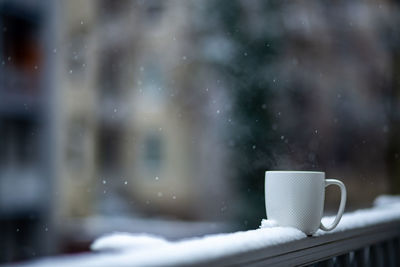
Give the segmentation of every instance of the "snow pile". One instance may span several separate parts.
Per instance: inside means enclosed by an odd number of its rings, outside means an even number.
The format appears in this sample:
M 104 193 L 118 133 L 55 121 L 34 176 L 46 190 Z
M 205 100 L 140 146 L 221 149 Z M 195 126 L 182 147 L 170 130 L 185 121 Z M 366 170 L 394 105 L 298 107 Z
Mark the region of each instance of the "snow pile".
M 119 233 L 102 237 L 94 242 L 92 246 L 92 250 L 103 252 L 79 256 L 51 258 L 30 263 L 29 266 L 122 266 L 153 266 L 166 265 L 170 266 L 204 262 L 208 260 L 255 250 L 268 248 L 277 245 L 308 238 L 303 232 L 294 228 L 276 226 L 276 222 L 268 220 L 262 220 L 260 229 L 234 233 L 210 235 L 205 237 L 188 239 L 176 242 L 169 242 L 157 236 L 126 234 L 128 233 Z M 385 196 L 376 199 L 377 206 L 370 209 L 361 210 L 345 214 L 337 227 L 331 232 L 318 231 L 315 236 L 327 235 L 334 232 L 343 231 L 400 219 L 400 200 L 396 197 Z M 328 226 L 335 217 L 322 218 Z
M 129 249 L 141 249 L 151 247 L 167 245 L 168 241 L 160 237 L 154 235 L 144 234 L 135 234 L 125 233 L 112 233 L 114 234 L 109 234 L 101 237 L 94 241 L 91 246 L 91 250 L 96 251 L 116 250 Z
M 333 230 L 329 232 L 325 232 L 321 230 L 317 230 L 316 236 L 358 228 L 377 224 L 385 222 L 389 222 L 395 220 L 400 220 L 400 196 L 392 196 L 384 195 L 377 198 L 374 202 L 374 207 L 370 209 L 364 209 L 355 211 L 350 213 L 344 214 L 340 222 L 337 227 Z M 334 219 L 334 215 L 329 217 L 325 217 L 321 220 L 325 225 L 329 225 Z
M 195 238 L 174 242 L 156 243 L 161 240 L 157 238 L 150 242 L 154 242 L 155 246 L 131 249 L 133 248 L 128 246 L 122 250 L 116 250 L 113 252 L 103 252 L 100 254 L 91 254 L 79 256 L 40 260 L 32 263 L 28 266 L 85 266 L 89 267 L 94 266 L 152 266 L 167 265 L 171 266 L 188 264 L 240 253 L 268 247 L 293 241 L 306 238 L 305 234 L 295 228 L 283 227 L 273 227 L 234 233 L 211 235 L 200 238 Z M 140 244 L 139 238 L 143 240 L 143 236 L 127 234 L 120 234 L 113 236 L 103 237 L 102 243 L 107 245 L 103 247 L 95 244 L 100 244 L 97 239 L 93 245 L 94 247 L 103 249 L 104 248 L 110 249 L 112 244 L 120 240 L 124 240 L 125 244 Z M 122 248 L 119 244 L 115 249 Z
M 386 195 L 381 195 L 375 199 L 374 204 L 375 207 L 391 205 L 396 205 L 400 203 L 400 196 Z
M 262 219 L 261 223 L 260 228 L 266 228 L 277 227 L 278 225 L 278 223 L 276 221 L 267 219 Z

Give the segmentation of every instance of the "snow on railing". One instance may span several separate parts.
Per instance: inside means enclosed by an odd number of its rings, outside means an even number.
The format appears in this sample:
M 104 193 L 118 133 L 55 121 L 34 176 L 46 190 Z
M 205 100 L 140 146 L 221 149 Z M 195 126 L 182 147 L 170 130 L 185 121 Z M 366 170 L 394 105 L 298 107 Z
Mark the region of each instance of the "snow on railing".
M 312 237 L 308 237 L 302 232 L 294 228 L 286 227 L 276 227 L 263 220 L 259 229 L 235 233 L 211 235 L 200 238 L 193 238 L 174 242 L 170 242 L 160 237 L 143 234 L 116 233 L 104 236 L 98 239 L 92 244 L 91 249 L 97 253 L 75 256 L 59 257 L 43 259 L 28 263 L 27 266 L 154 266 L 167 265 L 171 266 L 186 265 L 271 265 L 281 266 L 306 265 L 316 263 L 331 265 L 357 263 L 357 266 L 363 266 L 368 262 L 372 262 L 372 266 L 398 266 L 400 262 L 400 201 L 399 197 L 382 196 L 376 199 L 373 208 L 353 212 L 345 214 L 336 229 L 330 232 L 324 232 L 320 230 Z M 334 220 L 329 217 L 322 220 L 326 221 Z

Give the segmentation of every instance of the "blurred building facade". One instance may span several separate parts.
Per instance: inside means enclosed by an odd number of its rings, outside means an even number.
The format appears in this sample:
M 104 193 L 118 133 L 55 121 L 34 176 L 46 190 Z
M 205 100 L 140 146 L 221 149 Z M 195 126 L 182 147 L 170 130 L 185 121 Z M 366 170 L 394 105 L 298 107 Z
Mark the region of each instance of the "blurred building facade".
M 194 59 L 187 56 L 185 51 L 196 46 L 187 27 L 188 18 L 191 14 L 188 4 L 158 1 L 1 1 L 1 25 L 3 29 L 0 49 L 2 53 L 0 124 L 1 129 L 0 220 L 5 239 L 1 244 L 6 251 L 4 261 L 49 253 L 57 248 L 57 242 L 71 233 L 67 231 L 70 220 L 96 216 L 167 217 L 178 220 L 200 220 L 217 221 L 223 218 L 221 211 L 225 208 L 231 189 L 223 180 L 224 161 L 225 155 L 213 149 L 213 143 L 218 141 L 219 136 L 206 134 L 215 125 L 207 124 L 202 115 L 206 98 L 199 96 L 195 102 L 187 99 L 198 86 L 187 79 L 197 67 Z M 26 239 L 28 251 L 21 251 L 21 239 Z

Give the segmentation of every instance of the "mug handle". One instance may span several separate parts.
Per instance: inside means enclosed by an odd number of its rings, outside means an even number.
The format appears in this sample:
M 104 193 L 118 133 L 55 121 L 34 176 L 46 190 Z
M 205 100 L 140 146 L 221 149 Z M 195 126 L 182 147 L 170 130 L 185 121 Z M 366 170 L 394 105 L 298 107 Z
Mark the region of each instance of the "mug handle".
M 341 199 L 339 208 L 336 217 L 331 225 L 327 227 L 322 224 L 322 221 L 320 224 L 320 229 L 324 230 L 325 231 L 330 231 L 334 229 L 336 227 L 340 220 L 343 214 L 345 208 L 346 200 L 347 196 L 346 189 L 345 185 L 340 181 L 335 179 L 326 179 L 325 182 L 325 187 L 327 187 L 330 185 L 335 185 L 339 186 L 341 193 Z

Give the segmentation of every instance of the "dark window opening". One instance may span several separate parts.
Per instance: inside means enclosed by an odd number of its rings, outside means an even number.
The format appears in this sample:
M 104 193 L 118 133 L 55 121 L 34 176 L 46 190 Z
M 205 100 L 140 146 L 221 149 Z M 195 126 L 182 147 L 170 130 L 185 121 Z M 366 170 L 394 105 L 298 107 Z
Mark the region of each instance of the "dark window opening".
M 2 27 L 2 38 L 0 38 L 1 63 L 4 67 L 0 75 L 0 85 L 1 89 L 14 93 L 18 92 L 29 93 L 34 93 L 38 91 L 39 83 L 39 76 L 42 58 L 40 44 L 38 36 L 40 28 L 38 16 L 33 13 L 17 11 L 11 7 L 4 5 L 0 7 L 0 24 Z
M 162 164 L 163 154 L 163 145 L 161 136 L 157 134 L 150 134 L 145 138 L 144 149 L 144 163 L 148 170 L 156 171 L 160 169 Z
M 110 129 L 102 129 L 100 133 L 99 140 L 99 158 L 100 168 L 106 171 L 112 169 L 117 169 L 120 162 L 121 162 L 120 157 L 120 132 Z
M 34 121 L 24 118 L 12 117 L 14 118 L 4 118 L 0 119 L 0 165 L 30 165 L 38 158 L 36 146 L 36 137 L 38 133 L 35 131 L 37 127 Z

